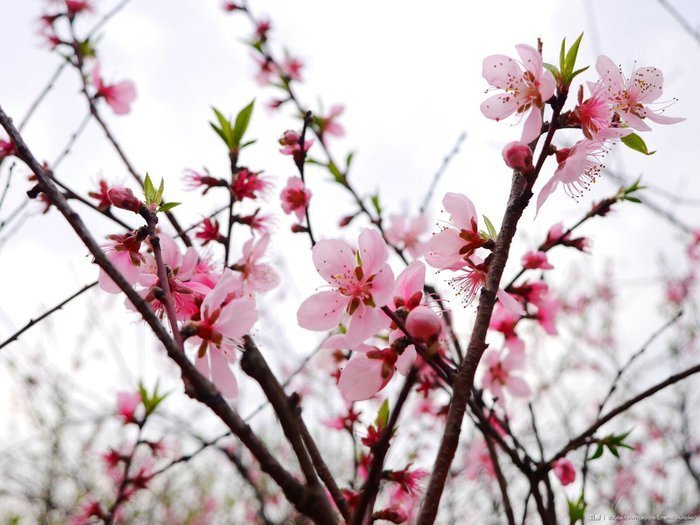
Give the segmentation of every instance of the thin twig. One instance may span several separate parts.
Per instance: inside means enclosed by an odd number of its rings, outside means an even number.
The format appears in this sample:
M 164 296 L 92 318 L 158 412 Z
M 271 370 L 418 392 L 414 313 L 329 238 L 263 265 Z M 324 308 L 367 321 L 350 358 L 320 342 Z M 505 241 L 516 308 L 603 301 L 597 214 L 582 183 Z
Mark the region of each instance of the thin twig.
M 452 149 L 450 151 L 444 158 L 439 168 L 433 176 L 427 192 L 422 202 L 419 210 L 422 215 L 424 213 L 432 198 L 434 192 L 440 179 L 446 170 L 453 158 L 458 154 L 463 143 L 467 137 L 467 132 L 463 131 L 458 138 Z

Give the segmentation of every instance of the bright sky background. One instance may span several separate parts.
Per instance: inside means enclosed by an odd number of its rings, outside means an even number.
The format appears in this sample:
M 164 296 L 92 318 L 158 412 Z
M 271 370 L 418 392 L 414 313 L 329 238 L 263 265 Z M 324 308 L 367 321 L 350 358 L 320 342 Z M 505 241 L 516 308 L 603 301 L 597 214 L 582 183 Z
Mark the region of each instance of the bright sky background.
M 469 137 L 441 181 L 431 208 L 431 223 L 436 223 L 440 197 L 446 191 L 464 192 L 499 226 L 511 178 L 499 155 L 503 144 L 518 137 L 521 128 L 486 120 L 478 109 L 487 87 L 481 76 L 482 57 L 495 53 L 514 55 L 514 45 L 543 39 L 545 60 L 555 62 L 561 37 L 571 40 L 585 30 L 579 60 L 591 65 L 600 51 L 630 72 L 634 65 L 659 67 L 665 72 L 664 99 L 680 99 L 666 114 L 688 118 L 676 126 L 657 126 L 644 137 L 657 154 L 648 158 L 619 146 L 607 165 L 679 195 L 700 199 L 697 177 L 697 136 L 700 47 L 656 1 L 424 2 L 399 0 L 343 2 L 316 0 L 252 0 L 253 12 L 273 18 L 272 41 L 284 44 L 307 64 L 301 94 L 306 103 L 345 104 L 346 137 L 332 144 L 339 158 L 356 151 L 351 179 L 364 195 L 379 190 L 387 212 L 415 211 L 443 157 L 463 130 Z M 205 166 L 217 173 L 225 173 L 228 158 L 208 124 L 212 105 L 233 114 L 255 96 L 261 104 L 276 94 L 273 89 L 260 90 L 253 80 L 255 69 L 243 40 L 252 33 L 246 19 L 222 13 L 219 1 L 135 0 L 105 27 L 99 49 L 103 75 L 109 80 L 133 79 L 139 94 L 131 115 L 116 118 L 106 106 L 103 112 L 138 170 L 166 180 L 166 197 L 185 203 L 176 211 L 186 225 L 218 206 L 219 199 L 182 192 L 181 170 Z M 142 350 L 153 346 L 134 319 L 122 312 L 121 301 L 95 292 L 52 317 L 50 330 L 37 329 L 0 353 L 0 414 L 22 412 L 5 365 L 12 360 L 28 371 L 40 345 L 44 358 L 82 384 L 86 406 L 107 406 L 116 390 L 141 375 L 153 379 L 168 365 L 166 357 Z M 97 269 L 55 209 L 46 215 L 31 216 L 11 239 L 0 246 L 0 339 L 97 276 Z M 278 234 L 271 250 L 272 261 L 284 262 L 282 288 L 264 300 L 285 331 L 284 338 L 265 321 L 258 328 L 265 350 L 291 364 L 311 349 L 319 337 L 296 328 L 294 313 L 300 301 L 321 284 L 311 269 L 307 237 L 287 233 L 292 219 L 279 213 L 277 194 L 294 168 L 278 151 L 276 140 L 285 129 L 296 126 L 287 113 L 271 114 L 258 104 L 249 133 L 260 141 L 244 153 L 243 162 L 278 178 L 265 208 L 278 214 Z M 634 349 L 648 334 L 638 327 L 661 324 L 655 304 L 659 291 L 650 279 L 659 274 L 659 256 L 678 232 L 640 206 L 622 205 L 616 215 L 585 227 L 595 246 L 589 269 L 599 275 L 611 264 L 623 285 L 626 320 L 623 330 Z M 0 18 L 0 72 L 0 105 L 18 120 L 60 62 L 40 45 L 33 28 L 43 2 L 33 0 L 8 4 Z M 55 159 L 87 111 L 74 72 L 66 70 L 25 131 L 26 140 L 39 158 Z M 96 125 L 92 122 L 56 175 L 78 190 L 88 191 L 101 174 L 110 181 L 132 182 Z M 579 205 L 560 192 L 550 198 L 536 221 L 533 206 L 526 211 L 515 255 L 536 244 L 554 222 L 573 223 L 584 214 L 592 200 L 611 195 L 617 187 L 604 176 Z M 310 171 L 309 184 L 314 193 L 311 218 L 318 236 L 335 235 L 337 218 L 354 210 L 349 199 L 330 184 L 326 173 Z M 69 357 L 83 344 L 86 354 L 101 348 L 106 359 L 74 374 Z M 26 169 L 19 166 L 1 219 L 24 198 Z M 699 210 L 649 196 L 690 223 L 699 224 Z M 695 28 L 700 24 L 700 4 L 692 0 L 674 2 Z M 0 418 L 0 446 L 19 437 L 11 417 Z M 107 343 L 99 333 L 78 337 L 106 318 L 116 344 Z M 97 217 L 92 221 L 96 235 L 109 234 L 111 225 Z M 571 259 L 559 252 L 552 261 L 563 270 Z M 115 3 L 99 1 L 100 13 Z M 0 176 L 0 185 L 6 181 L 7 162 Z M 566 270 L 556 278 L 566 286 Z M 86 318 L 86 304 L 97 318 Z

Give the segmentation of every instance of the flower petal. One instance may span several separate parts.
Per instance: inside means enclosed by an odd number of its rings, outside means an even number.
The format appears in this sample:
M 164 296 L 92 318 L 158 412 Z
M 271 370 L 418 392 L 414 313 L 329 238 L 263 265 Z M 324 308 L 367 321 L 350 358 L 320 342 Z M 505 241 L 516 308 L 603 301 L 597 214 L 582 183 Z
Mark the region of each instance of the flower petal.
M 349 300 L 348 298 L 335 291 L 323 291 L 315 294 L 305 300 L 301 305 L 297 313 L 297 319 L 300 326 L 309 330 L 322 331 L 329 330 L 336 327 L 339 324 Z

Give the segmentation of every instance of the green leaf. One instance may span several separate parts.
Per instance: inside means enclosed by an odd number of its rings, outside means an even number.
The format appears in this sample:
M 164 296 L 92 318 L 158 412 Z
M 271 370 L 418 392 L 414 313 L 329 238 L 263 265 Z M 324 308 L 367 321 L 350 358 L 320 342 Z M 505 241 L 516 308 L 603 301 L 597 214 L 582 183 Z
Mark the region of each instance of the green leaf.
M 164 190 L 164 179 L 162 178 L 158 189 L 156 193 L 155 204 L 160 205 L 162 201 L 162 198 Z
M 354 156 L 354 152 L 349 152 L 346 158 L 346 172 L 349 171 L 350 167 L 352 161 Z
M 149 205 L 156 202 L 156 197 L 157 193 L 154 187 L 151 179 L 149 174 L 147 172 L 144 182 L 144 194 L 146 202 Z
M 213 123 L 209 122 L 212 127 L 222 139 L 227 146 L 228 146 L 230 150 L 233 146 L 232 132 L 231 125 L 230 121 L 224 117 L 224 116 L 220 111 L 213 107 L 212 108 L 219 124 L 219 128 Z
M 382 208 L 380 204 L 379 195 L 378 193 L 371 196 L 371 201 L 374 208 L 378 216 L 381 216 L 382 212 Z
M 159 212 L 166 212 L 180 205 L 182 203 L 178 202 L 169 202 L 161 205 L 158 209 Z
M 257 139 L 253 139 L 255 140 L 251 140 L 244 143 L 239 147 L 239 150 L 242 150 L 247 147 L 257 142 Z
M 604 446 L 602 443 L 598 443 L 597 447 L 593 454 L 589 459 L 590 460 L 594 460 L 600 458 L 603 454 L 604 450 Z
M 564 72 L 565 70 L 565 53 L 566 39 L 563 39 L 562 42 L 560 50 L 560 60 L 559 58 L 560 66 L 560 71 Z
M 581 34 L 570 48 L 566 55 L 565 60 L 565 65 L 562 71 L 565 77 L 569 77 L 573 72 L 580 44 L 583 37 L 583 32 Z
M 498 237 L 498 234 L 495 228 L 487 216 L 483 215 L 482 216 L 483 218 L 487 228 L 487 238 L 496 241 Z
M 240 146 L 242 139 L 249 125 L 255 101 L 254 99 L 238 113 L 232 132 L 232 145 L 237 147 Z
M 344 175 L 332 161 L 327 164 L 328 169 L 334 178 L 335 181 L 339 183 L 344 185 L 346 182 Z
M 215 124 L 210 122 L 210 125 L 213 129 L 219 136 L 230 149 L 230 147 L 229 140 L 225 134 L 222 129 L 218 128 Z
M 568 76 L 566 80 L 570 84 L 573 79 L 574 78 L 581 73 L 587 70 L 591 66 L 586 66 L 584 67 L 579 69 L 573 72 Z
M 632 133 L 621 138 L 621 140 L 625 145 L 634 150 L 647 155 L 652 155 L 657 151 L 649 151 L 646 144 L 642 138 L 638 135 L 636 133 Z
M 583 521 L 584 516 L 587 505 L 584 501 L 582 494 L 577 501 L 567 499 L 569 515 L 570 525 L 575 525 L 579 521 Z
M 557 68 L 557 67 L 551 64 L 547 63 L 543 63 L 543 67 L 544 67 L 552 73 L 555 78 L 557 78 L 560 76 L 560 72 Z
M 378 428 L 385 428 L 388 424 L 390 410 L 389 409 L 389 405 L 388 400 L 385 399 L 380 408 L 377 415 L 375 422 Z

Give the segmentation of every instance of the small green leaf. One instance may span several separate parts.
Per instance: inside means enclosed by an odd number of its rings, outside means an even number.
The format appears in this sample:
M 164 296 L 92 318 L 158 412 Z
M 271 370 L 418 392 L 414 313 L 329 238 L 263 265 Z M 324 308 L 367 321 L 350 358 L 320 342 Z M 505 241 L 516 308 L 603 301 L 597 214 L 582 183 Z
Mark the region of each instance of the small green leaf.
M 165 179 L 161 178 L 161 181 L 155 197 L 155 204 L 160 205 L 162 201 L 162 198 L 164 190 L 164 180 Z
M 567 78 L 573 72 L 575 65 L 580 44 L 583 37 L 583 32 L 581 34 L 570 48 L 566 55 L 565 60 L 565 66 L 562 70 L 562 72 Z
M 346 181 L 345 177 L 335 164 L 331 160 L 327 165 L 328 169 L 334 178 L 335 181 L 339 183 L 344 185 Z
M 349 152 L 346 158 L 346 172 L 349 171 L 350 167 L 352 161 L 354 156 L 354 152 Z
M 587 505 L 584 501 L 582 494 L 577 501 L 567 499 L 569 514 L 570 521 L 570 525 L 575 525 L 579 521 L 583 521 L 584 516 Z
M 144 194 L 146 202 L 149 205 L 156 202 L 156 197 L 157 193 L 154 187 L 151 179 L 149 174 L 147 173 L 145 177 L 144 184 Z
M 371 196 L 371 201 L 374 208 L 378 216 L 381 216 L 382 212 L 382 208 L 380 204 L 379 195 L 378 193 Z
M 240 146 L 239 150 L 242 150 L 247 147 L 257 142 L 257 139 L 253 139 L 244 143 Z
M 649 151 L 646 144 L 642 138 L 638 135 L 636 133 L 632 133 L 621 138 L 621 140 L 625 145 L 634 150 L 647 155 L 652 155 L 657 151 Z
M 488 218 L 487 216 L 483 215 L 482 216 L 483 218 L 487 228 L 487 238 L 496 241 L 498 237 L 498 234 L 495 228 L 492 223 Z
M 213 129 L 217 132 L 224 142 L 229 148 L 233 148 L 232 130 L 230 121 L 218 110 L 216 108 L 212 107 L 216 117 L 219 124 L 218 128 L 214 123 L 210 123 Z
M 210 122 L 210 125 L 213 129 L 219 136 L 230 149 L 230 147 L 229 140 L 225 134 L 222 129 L 218 128 L 215 124 Z
M 385 428 L 388 424 L 390 410 L 389 409 L 389 404 L 386 398 L 380 407 L 375 423 L 378 428 Z
M 166 212 L 180 205 L 182 203 L 178 202 L 170 202 L 166 203 L 163 203 L 158 209 L 159 212 Z
M 560 71 L 564 72 L 565 70 L 565 57 L 566 39 L 564 38 L 561 45 L 560 52 L 559 63 L 560 61 Z
M 543 63 L 543 67 L 544 67 L 552 73 L 555 78 L 558 78 L 560 75 L 560 73 L 556 66 L 553 65 L 548 63 Z
M 589 460 L 593 460 L 597 459 L 601 457 L 604 451 L 604 446 L 602 443 L 598 443 L 596 449 L 593 454 L 589 459 Z
M 587 70 L 591 66 L 586 66 L 584 67 L 579 69 L 569 74 L 566 80 L 570 84 L 573 79 L 574 78 L 581 73 Z
M 249 125 L 255 101 L 254 99 L 238 113 L 232 132 L 232 145 L 237 147 L 240 146 L 242 139 Z

